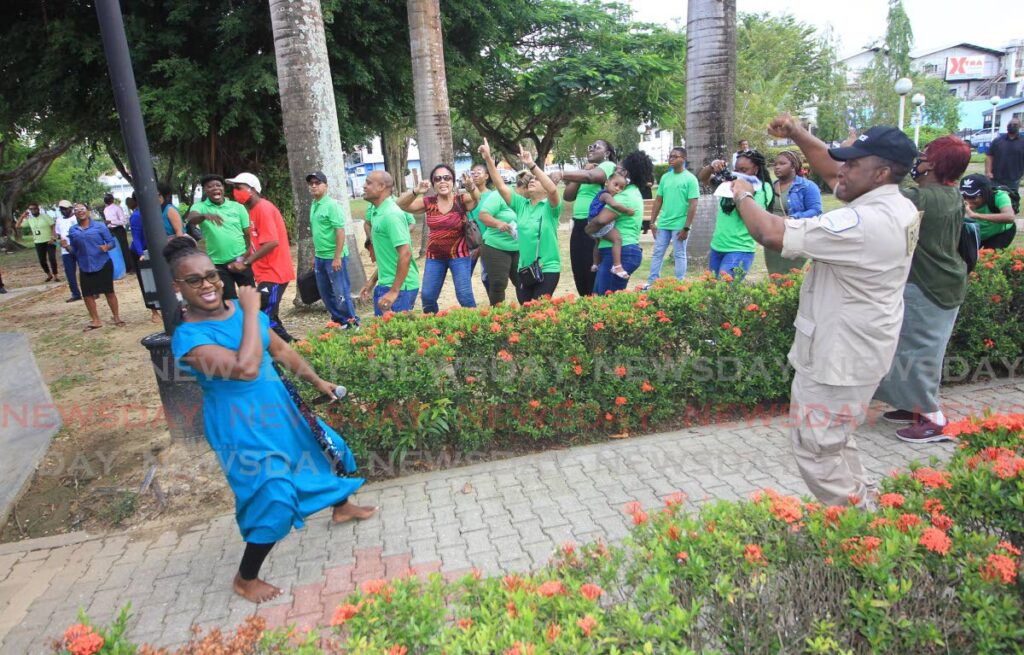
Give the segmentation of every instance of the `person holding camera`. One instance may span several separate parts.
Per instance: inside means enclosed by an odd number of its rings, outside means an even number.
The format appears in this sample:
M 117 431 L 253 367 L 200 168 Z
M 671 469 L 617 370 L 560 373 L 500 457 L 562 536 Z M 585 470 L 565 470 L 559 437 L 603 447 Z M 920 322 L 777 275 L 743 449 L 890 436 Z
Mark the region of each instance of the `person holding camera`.
M 463 192 L 456 189 L 458 179 L 453 168 L 447 164 L 437 164 L 430 173 L 429 180 L 422 180 L 416 189 L 403 193 L 397 200 L 398 206 L 402 211 L 415 213 L 424 212 L 428 231 L 427 250 L 421 292 L 421 299 L 424 313 L 435 313 L 439 310 L 438 299 L 449 270 L 452 274 L 457 299 L 461 307 L 476 307 L 472 286 L 472 255 L 465 234 L 468 212 L 476 207 L 479 200 L 479 189 L 468 174 L 463 177 Z M 422 195 L 431 190 L 435 191 L 433 195 Z
M 740 216 L 733 198 L 720 198 L 715 227 L 710 246 L 708 269 L 718 277 L 725 273 L 741 279 L 748 272 L 754 260 L 757 245 Z M 755 150 L 744 150 L 736 155 L 734 172 L 728 170 L 726 161 L 718 159 L 703 167 L 696 176 L 702 185 L 717 185 L 736 180 L 736 173 L 756 178 L 762 183 L 752 192 L 755 202 L 769 213 L 773 212 L 775 197 L 765 158 L 762 154 Z
M 731 185 L 738 214 L 754 240 L 788 258 L 806 257 L 815 261 L 803 281 L 794 326 L 797 332 L 787 358 L 796 370 L 791 387 L 790 434 L 797 465 L 810 491 L 825 505 L 874 505 L 873 491 L 861 463 L 853 432 L 865 420 L 870 400 L 892 364 L 903 321 L 905 288 L 921 223 L 917 207 L 900 193 L 899 184 L 911 169 L 918 149 L 902 131 L 891 127 L 872 127 L 846 147 L 830 149 L 787 114 L 774 119 L 768 129 L 773 137 L 793 139 L 813 168 L 848 206 L 815 217 L 782 219 L 761 206 L 750 183 L 739 178 Z

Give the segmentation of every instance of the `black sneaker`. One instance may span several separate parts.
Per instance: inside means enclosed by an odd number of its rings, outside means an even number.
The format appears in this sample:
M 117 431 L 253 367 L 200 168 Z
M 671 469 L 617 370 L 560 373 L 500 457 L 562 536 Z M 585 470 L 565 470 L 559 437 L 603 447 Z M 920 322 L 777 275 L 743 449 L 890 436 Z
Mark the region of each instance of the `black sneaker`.
M 881 417 L 888 422 L 899 424 L 911 424 L 916 423 L 921 419 L 920 414 L 900 409 L 886 412 Z
M 943 434 L 944 426 L 940 426 L 926 419 L 913 424 L 909 427 L 898 430 L 896 434 L 900 440 L 910 443 L 929 443 L 947 441 L 953 441 L 953 438 Z

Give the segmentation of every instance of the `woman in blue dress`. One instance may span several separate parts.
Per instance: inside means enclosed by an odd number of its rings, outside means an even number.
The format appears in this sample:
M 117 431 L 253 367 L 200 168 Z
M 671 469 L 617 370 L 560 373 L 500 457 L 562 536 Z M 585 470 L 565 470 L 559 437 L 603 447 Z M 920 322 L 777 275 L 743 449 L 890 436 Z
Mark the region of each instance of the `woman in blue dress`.
M 370 518 L 377 508 L 357 506 L 347 500 L 365 481 L 348 476 L 356 471 L 355 459 L 340 436 L 297 401 L 297 396 L 278 374 L 275 363 L 313 385 L 319 391 L 332 398 L 336 386 L 320 378 L 307 362 L 269 328 L 267 316 L 260 311 L 260 293 L 252 287 L 239 287 L 237 300 L 226 302 L 216 268 L 190 237 L 172 237 L 163 252 L 187 309 L 184 320 L 172 337 L 172 352 L 179 366 L 196 377 L 204 393 L 204 431 L 236 497 L 236 519 L 246 546 L 233 586 L 235 591 L 252 602 L 266 602 L 282 592 L 258 577 L 261 565 L 274 544 L 295 528 L 303 527 L 305 517 L 331 506 L 335 522 Z

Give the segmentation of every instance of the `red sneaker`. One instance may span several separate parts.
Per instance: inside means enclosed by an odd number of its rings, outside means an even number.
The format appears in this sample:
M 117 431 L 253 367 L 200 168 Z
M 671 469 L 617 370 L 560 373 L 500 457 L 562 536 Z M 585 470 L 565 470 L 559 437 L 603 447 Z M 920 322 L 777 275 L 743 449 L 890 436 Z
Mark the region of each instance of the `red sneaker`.
M 908 427 L 896 431 L 899 440 L 910 443 L 930 443 L 948 441 L 953 441 L 953 438 L 943 434 L 943 430 L 944 426 L 940 426 L 926 419 L 924 419 Z

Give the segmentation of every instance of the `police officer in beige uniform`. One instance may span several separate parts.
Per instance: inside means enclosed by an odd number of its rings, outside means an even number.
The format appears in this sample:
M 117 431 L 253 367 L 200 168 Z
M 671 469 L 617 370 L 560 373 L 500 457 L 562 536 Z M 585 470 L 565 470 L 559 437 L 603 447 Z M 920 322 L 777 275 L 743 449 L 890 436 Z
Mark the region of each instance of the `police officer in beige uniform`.
M 831 150 L 787 115 L 774 119 L 768 130 L 775 137 L 792 139 L 846 207 L 813 218 L 787 219 L 766 212 L 753 200 L 752 185 L 742 180 L 733 181 L 734 200 L 745 225 L 757 241 L 789 258 L 806 257 L 814 262 L 801 287 L 794 342 L 788 356 L 796 371 L 791 390 L 791 438 L 797 462 L 808 488 L 821 502 L 833 505 L 874 503 L 852 432 L 865 420 L 867 407 L 879 383 L 889 369 L 897 345 L 903 314 L 903 292 L 917 240 L 920 218 L 913 203 L 901 195 L 898 186 L 914 162 L 918 149 L 901 131 L 890 127 L 872 127 L 849 145 Z

